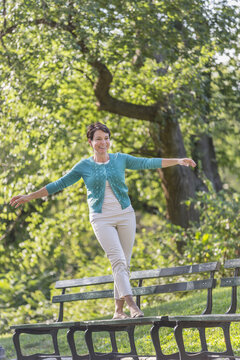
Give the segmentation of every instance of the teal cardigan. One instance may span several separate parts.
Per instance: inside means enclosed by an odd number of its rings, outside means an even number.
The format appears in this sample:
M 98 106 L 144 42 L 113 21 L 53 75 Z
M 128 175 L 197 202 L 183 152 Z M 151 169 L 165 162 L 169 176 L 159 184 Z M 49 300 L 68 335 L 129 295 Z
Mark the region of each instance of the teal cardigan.
M 91 212 L 98 213 L 102 213 L 102 206 L 104 198 L 106 179 L 108 181 L 116 197 L 121 205 L 122 209 L 127 208 L 130 204 L 130 200 L 128 194 L 128 189 L 125 183 L 125 169 L 139 170 L 142 169 L 154 169 L 162 167 L 162 158 L 146 158 L 136 157 L 122 153 L 115 153 L 113 154 L 109 154 L 110 161 L 106 164 L 97 164 L 92 157 L 80 161 L 64 176 L 54 182 L 48 184 L 46 187 L 49 194 L 55 193 L 75 183 L 83 177 L 87 190 L 87 194 L 88 204 Z

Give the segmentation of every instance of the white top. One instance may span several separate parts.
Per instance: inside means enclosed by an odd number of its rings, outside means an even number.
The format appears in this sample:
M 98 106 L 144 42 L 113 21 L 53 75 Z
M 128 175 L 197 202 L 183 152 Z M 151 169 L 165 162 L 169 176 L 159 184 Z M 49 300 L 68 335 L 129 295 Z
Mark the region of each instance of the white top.
M 105 190 L 104 199 L 102 207 L 102 213 L 98 213 L 90 212 L 89 217 L 90 215 L 90 221 L 94 220 L 94 219 L 107 217 L 112 216 L 120 215 L 129 212 L 134 211 L 134 210 L 130 204 L 127 208 L 123 209 L 122 208 L 119 202 L 114 194 L 110 185 L 108 181 L 106 181 L 106 185 Z M 102 163 L 97 162 L 95 163 L 101 165 L 103 164 L 107 164 L 109 161 Z

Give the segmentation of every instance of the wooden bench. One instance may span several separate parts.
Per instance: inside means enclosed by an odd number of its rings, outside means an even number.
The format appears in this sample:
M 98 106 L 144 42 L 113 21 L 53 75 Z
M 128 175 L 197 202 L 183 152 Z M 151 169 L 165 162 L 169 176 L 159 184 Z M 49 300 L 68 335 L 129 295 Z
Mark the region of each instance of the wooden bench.
M 174 330 L 180 357 L 181 360 L 189 360 L 193 358 L 197 360 L 216 358 L 231 358 L 236 359 L 237 357 L 234 353 L 231 342 L 230 333 L 230 326 L 232 322 L 240 322 L 240 314 L 236 314 L 237 306 L 237 288 L 240 284 L 240 259 L 234 259 L 225 261 L 224 268 L 226 269 L 230 269 L 234 270 L 234 277 L 224 277 L 221 279 L 220 286 L 224 288 L 228 287 L 232 287 L 231 303 L 229 308 L 225 314 L 212 314 L 199 316 L 195 315 L 187 316 L 169 316 L 161 320 L 167 323 L 175 322 L 176 324 Z M 183 336 L 183 330 L 187 328 L 197 328 L 202 329 L 203 335 L 206 328 L 212 328 L 210 327 L 218 328 L 216 327 L 222 328 L 226 347 L 226 350 L 222 352 L 212 352 L 208 350 L 206 339 L 202 343 L 202 348 L 200 352 L 193 354 L 186 351 Z
M 78 287 L 87 286 L 97 286 L 101 284 L 113 283 L 113 277 L 110 275 L 97 277 L 58 281 L 55 288 L 62 290 L 62 294 L 53 297 L 52 303 L 60 303 L 58 321 L 54 323 L 47 323 L 16 325 L 10 327 L 15 330 L 13 338 L 18 360 L 34 360 L 47 358 L 51 357 L 55 359 L 64 359 L 60 355 L 57 336 L 59 329 L 68 329 L 67 337 L 73 360 L 94 359 L 118 359 L 130 356 L 138 360 L 138 356 L 135 344 L 134 333 L 135 326 L 146 325 L 152 325 L 151 333 L 152 339 L 156 352 L 157 359 L 167 359 L 178 358 L 180 354 L 164 355 L 161 350 L 160 342 L 158 331 L 161 326 L 165 326 L 173 328 L 177 325 L 178 320 L 164 316 L 155 316 L 132 319 L 116 320 L 109 319 L 105 320 L 80 321 L 76 322 L 70 321 L 63 321 L 64 315 L 64 303 L 74 301 L 109 298 L 113 298 L 113 290 L 108 290 L 71 293 L 66 293 L 66 290 Z M 137 298 L 137 302 L 140 308 L 140 300 L 141 296 L 201 290 L 207 289 L 206 306 L 203 310 L 202 314 L 210 314 L 212 310 L 212 291 L 216 284 L 214 277 L 215 272 L 219 269 L 220 265 L 217 261 L 209 263 L 141 271 L 132 272 L 131 276 L 131 280 L 138 280 L 138 286 L 133 288 L 133 293 Z M 35 354 L 28 356 L 22 354 L 19 336 L 23 334 L 47 334 L 52 336 L 54 350 L 54 354 Z M 109 332 L 112 349 L 111 353 L 101 353 L 95 352 L 93 342 L 92 333 L 104 331 Z M 123 354 L 119 353 L 115 335 L 119 331 L 127 331 L 131 351 Z M 74 333 L 82 330 L 85 334 L 85 339 L 89 353 L 85 355 L 78 355 L 74 338 Z M 165 281 L 165 283 L 146 286 L 142 283 L 148 279 L 155 279 L 159 281 Z M 193 274 L 201 274 L 201 279 L 184 281 L 183 277 L 193 276 Z M 172 283 L 172 278 L 180 276 L 180 281 Z M 201 342 L 204 343 L 204 334 L 200 331 Z

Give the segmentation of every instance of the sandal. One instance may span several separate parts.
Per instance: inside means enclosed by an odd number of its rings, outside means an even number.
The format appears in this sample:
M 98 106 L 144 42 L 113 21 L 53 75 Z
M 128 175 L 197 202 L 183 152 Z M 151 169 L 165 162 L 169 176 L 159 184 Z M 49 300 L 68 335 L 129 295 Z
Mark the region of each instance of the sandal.
M 116 320 L 121 319 L 126 319 L 130 317 L 126 314 L 124 313 L 121 314 L 115 313 L 112 319 Z
M 142 312 L 134 312 L 131 316 L 131 318 L 137 318 L 144 317 L 144 313 Z

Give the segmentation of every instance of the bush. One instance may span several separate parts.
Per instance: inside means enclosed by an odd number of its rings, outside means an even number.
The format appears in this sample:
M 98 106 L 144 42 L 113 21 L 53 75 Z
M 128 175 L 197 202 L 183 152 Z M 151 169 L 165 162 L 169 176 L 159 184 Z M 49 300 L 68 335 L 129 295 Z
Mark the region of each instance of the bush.
M 240 203 L 240 195 L 235 192 L 223 190 L 217 193 L 213 192 L 215 191 L 198 193 L 197 198 L 193 200 L 195 209 L 199 212 L 199 223 L 192 223 L 188 229 L 184 229 L 178 226 L 166 223 L 156 228 L 158 235 L 153 235 L 153 239 L 158 240 L 159 244 L 158 252 L 160 253 L 166 266 L 173 264 L 183 265 L 184 264 L 195 263 L 218 260 L 222 262 L 227 259 L 240 257 L 240 247 L 239 243 L 240 231 L 239 227 L 240 217 L 239 207 Z M 187 201 L 187 205 L 190 206 L 190 201 Z

